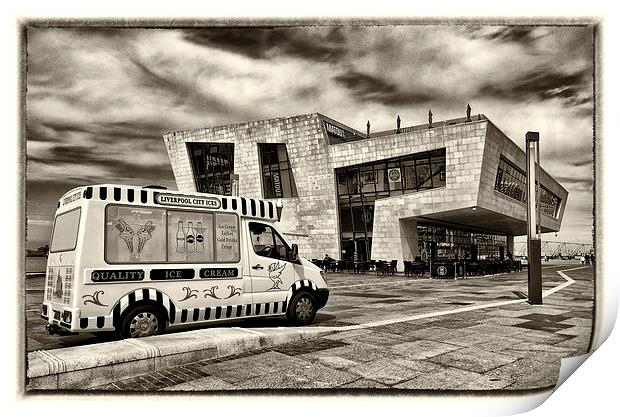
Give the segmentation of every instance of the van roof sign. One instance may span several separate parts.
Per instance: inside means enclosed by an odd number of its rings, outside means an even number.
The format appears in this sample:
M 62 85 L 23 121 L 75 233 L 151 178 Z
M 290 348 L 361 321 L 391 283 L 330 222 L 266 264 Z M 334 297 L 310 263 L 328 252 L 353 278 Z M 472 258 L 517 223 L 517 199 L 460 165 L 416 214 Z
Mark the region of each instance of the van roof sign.
M 172 206 L 196 207 L 201 208 L 208 208 L 217 209 L 221 207 L 221 203 L 219 199 L 214 197 L 203 197 L 183 195 L 171 194 L 155 193 L 155 202 L 158 204 Z
M 200 193 L 170 191 L 164 192 L 157 190 L 132 186 L 113 184 L 101 184 L 75 188 L 64 194 L 59 201 L 58 210 L 65 211 L 75 205 L 86 204 L 90 201 L 102 201 L 141 206 L 146 205 L 172 206 L 202 209 L 221 210 L 227 212 L 233 212 L 244 217 L 251 217 L 273 222 L 278 221 L 277 210 L 275 202 L 267 200 L 236 196 L 228 196 Z

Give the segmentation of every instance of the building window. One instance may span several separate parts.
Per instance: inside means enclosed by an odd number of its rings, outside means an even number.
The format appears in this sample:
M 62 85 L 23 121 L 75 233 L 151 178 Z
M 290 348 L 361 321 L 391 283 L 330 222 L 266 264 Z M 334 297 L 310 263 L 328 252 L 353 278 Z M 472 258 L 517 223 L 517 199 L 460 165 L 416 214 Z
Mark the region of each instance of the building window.
M 441 225 L 418 223 L 417 229 L 419 254 L 424 248 L 433 259 L 444 260 L 452 260 L 456 258 L 460 260 L 467 259 L 481 260 L 482 259 L 504 259 L 508 256 L 507 249 L 507 236 L 499 234 L 491 234 L 483 232 L 449 227 Z
M 495 190 L 505 195 L 523 203 L 527 203 L 527 186 L 526 173 L 503 157 L 501 156 L 498 168 L 495 185 Z M 541 186 L 539 195 L 541 212 L 552 217 L 557 217 L 561 199 L 543 186 Z
M 230 143 L 217 143 L 187 142 L 187 148 L 189 157 L 193 170 L 196 187 L 197 192 L 225 195 L 232 195 L 231 180 L 230 176 L 234 173 L 234 144 Z
M 445 172 L 446 150 L 442 148 L 427 152 L 423 152 L 380 161 L 337 169 L 336 172 L 340 225 L 341 250 L 340 259 L 351 260 L 356 252 L 358 260 L 366 260 L 370 258 L 374 213 L 374 203 L 377 199 L 436 188 L 445 186 L 446 181 Z
M 291 170 L 285 144 L 258 144 L 260 157 L 263 180 L 263 194 L 264 198 L 286 198 L 298 196 L 292 170 Z

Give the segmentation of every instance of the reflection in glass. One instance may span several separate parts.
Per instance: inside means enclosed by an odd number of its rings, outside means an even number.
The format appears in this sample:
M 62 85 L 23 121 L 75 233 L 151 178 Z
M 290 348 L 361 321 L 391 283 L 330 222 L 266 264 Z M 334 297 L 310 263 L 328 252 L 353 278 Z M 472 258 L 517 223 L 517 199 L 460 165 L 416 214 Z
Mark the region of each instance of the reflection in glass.
M 369 259 L 371 248 L 372 232 L 374 224 L 374 201 L 378 199 L 445 186 L 446 182 L 445 173 L 445 147 L 428 152 L 424 152 L 355 166 L 336 169 L 337 192 L 339 197 L 339 211 L 342 259 L 353 259 L 353 254 L 357 249 L 359 259 Z M 387 173 L 388 168 L 400 168 L 400 182 L 390 182 Z M 355 230 L 355 240 L 353 240 L 353 230 Z

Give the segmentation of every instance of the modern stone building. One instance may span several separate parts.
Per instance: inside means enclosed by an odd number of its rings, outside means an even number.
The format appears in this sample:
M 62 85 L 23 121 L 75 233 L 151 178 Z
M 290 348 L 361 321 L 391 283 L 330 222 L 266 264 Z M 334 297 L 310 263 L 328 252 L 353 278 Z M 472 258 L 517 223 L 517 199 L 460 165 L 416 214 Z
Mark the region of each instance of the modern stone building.
M 322 258 L 326 254 L 337 259 L 413 260 L 424 249 L 434 258 L 502 258 L 513 251 L 513 236 L 526 234 L 525 153 L 483 115 L 451 120 L 381 132 L 363 133 L 320 114 L 312 114 L 166 133 L 164 139 L 179 190 L 231 194 L 231 174 L 239 174 L 239 196 L 283 200 L 284 208 L 279 227 L 290 241 L 299 244 L 300 254 L 308 258 Z M 541 223 L 543 232 L 559 230 L 568 194 L 561 185 L 541 169 Z

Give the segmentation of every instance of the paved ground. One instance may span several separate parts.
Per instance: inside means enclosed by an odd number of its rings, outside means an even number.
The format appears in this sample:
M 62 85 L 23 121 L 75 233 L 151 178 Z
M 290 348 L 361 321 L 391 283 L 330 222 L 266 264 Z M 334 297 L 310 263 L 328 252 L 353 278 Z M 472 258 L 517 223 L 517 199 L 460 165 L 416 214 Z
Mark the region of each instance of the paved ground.
M 542 307 L 519 302 L 527 291 L 527 272 L 462 280 L 412 279 L 397 275 L 391 277 L 332 275 L 327 279 L 332 289 L 329 303 L 317 316 L 314 326 L 329 326 L 339 329 L 337 333 L 318 339 L 249 352 L 236 356 L 202 361 L 99 386 L 95 390 L 190 391 L 284 389 L 384 389 L 388 388 L 426 390 L 514 390 L 546 388 L 556 384 L 561 357 L 586 354 L 591 333 L 594 286 L 592 267 L 562 265 L 543 269 L 544 290 L 567 282 L 556 271 L 577 268 L 564 273 L 576 282 L 544 298 Z M 91 343 L 94 338 L 69 340 L 37 333 L 29 320 L 28 335 L 29 350 L 36 346 Z M 221 326 L 266 327 L 286 325 L 282 319 L 256 319 Z

